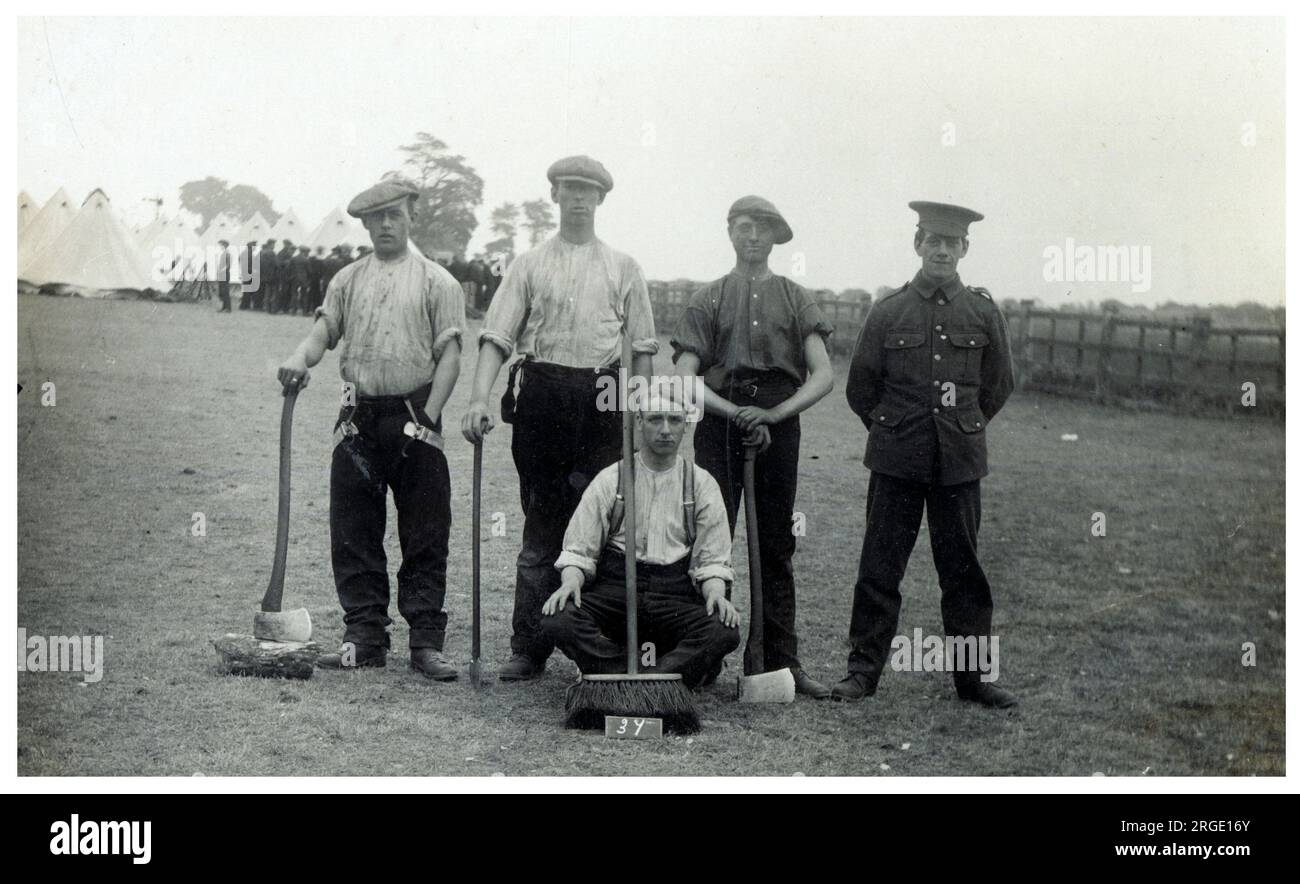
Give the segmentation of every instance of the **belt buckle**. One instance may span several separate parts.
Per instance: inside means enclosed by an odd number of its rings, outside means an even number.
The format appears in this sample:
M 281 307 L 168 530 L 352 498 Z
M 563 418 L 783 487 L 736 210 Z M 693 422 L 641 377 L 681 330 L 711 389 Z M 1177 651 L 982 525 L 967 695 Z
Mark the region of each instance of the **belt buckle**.
M 757 383 L 751 383 L 741 387 L 741 392 L 751 398 L 756 398 L 759 389 Z

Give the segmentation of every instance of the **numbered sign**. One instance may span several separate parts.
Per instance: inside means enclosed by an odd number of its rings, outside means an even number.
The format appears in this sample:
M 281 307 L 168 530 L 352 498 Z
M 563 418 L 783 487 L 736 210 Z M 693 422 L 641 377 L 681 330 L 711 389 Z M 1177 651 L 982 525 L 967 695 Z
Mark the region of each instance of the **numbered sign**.
M 605 716 L 605 737 L 615 739 L 657 739 L 663 736 L 663 719 L 645 717 L 641 718 L 618 716 Z

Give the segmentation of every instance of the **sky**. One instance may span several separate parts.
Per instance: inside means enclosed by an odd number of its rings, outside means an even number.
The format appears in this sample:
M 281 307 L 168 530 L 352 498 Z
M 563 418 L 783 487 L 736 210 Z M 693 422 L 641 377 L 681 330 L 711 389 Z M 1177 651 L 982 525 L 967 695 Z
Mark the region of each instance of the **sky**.
M 1003 299 L 1033 298 L 1053 306 L 1115 297 L 1131 304 L 1284 302 L 1284 29 L 1278 19 L 746 18 L 491 18 L 477 19 L 27 18 L 17 25 L 17 189 L 44 201 L 62 184 L 77 202 L 100 186 L 132 226 L 153 218 L 149 197 L 162 196 L 173 213 L 181 183 L 211 175 L 261 188 L 279 212 L 292 207 L 308 227 L 402 162 L 398 147 L 426 130 L 466 157 L 486 182 L 472 251 L 491 239 L 487 219 L 494 205 L 549 196 L 545 170 L 558 157 L 582 152 L 603 161 L 616 182 L 596 218 L 600 239 L 638 260 L 649 279 L 712 279 L 734 263 L 724 224 L 728 206 L 744 194 L 772 199 L 794 229 L 794 241 L 773 250 L 772 269 L 812 288 L 899 286 L 917 271 L 912 200 L 952 202 L 980 211 L 960 275 Z M 1111 256 L 1090 274 L 1089 255 Z

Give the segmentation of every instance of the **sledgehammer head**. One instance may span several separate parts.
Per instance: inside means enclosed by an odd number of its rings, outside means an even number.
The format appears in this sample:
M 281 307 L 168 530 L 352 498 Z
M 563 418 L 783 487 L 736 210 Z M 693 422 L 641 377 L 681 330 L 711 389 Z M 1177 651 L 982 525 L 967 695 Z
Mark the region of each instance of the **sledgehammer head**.
M 741 675 L 738 679 L 738 700 L 743 703 L 792 703 L 795 699 L 795 684 L 793 675 L 789 667 L 778 670 L 750 676 Z
M 311 640 L 312 628 L 309 614 L 305 607 L 293 610 L 278 612 L 259 611 L 254 615 L 253 637 L 266 641 L 283 642 L 307 642 Z

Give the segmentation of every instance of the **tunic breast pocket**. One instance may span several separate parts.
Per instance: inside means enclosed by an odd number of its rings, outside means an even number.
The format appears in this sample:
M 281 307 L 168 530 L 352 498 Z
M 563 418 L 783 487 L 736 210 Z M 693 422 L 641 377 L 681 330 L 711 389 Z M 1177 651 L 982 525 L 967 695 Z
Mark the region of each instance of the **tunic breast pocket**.
M 884 340 L 883 366 L 886 375 L 899 380 L 916 382 L 925 379 L 925 350 L 926 334 L 920 331 L 894 329 L 886 333 Z
M 961 382 L 968 384 L 978 384 L 981 379 L 982 358 L 989 342 L 989 336 L 984 331 L 955 331 L 950 334 L 950 341 L 955 350 L 958 372 Z

